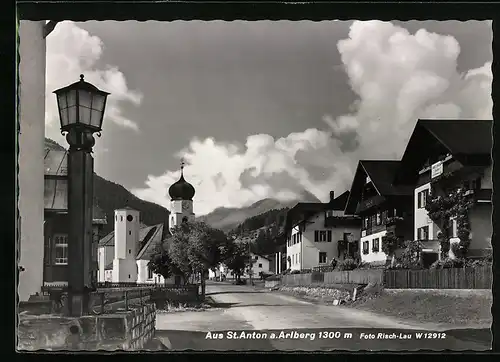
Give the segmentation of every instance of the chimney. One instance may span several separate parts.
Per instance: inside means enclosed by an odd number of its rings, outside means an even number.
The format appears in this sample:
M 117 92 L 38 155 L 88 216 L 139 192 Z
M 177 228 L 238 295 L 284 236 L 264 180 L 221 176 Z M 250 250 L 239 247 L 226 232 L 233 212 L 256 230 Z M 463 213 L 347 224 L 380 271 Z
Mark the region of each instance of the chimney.
M 334 193 L 334 191 L 330 191 L 330 202 L 333 202 L 334 198 L 335 198 Z

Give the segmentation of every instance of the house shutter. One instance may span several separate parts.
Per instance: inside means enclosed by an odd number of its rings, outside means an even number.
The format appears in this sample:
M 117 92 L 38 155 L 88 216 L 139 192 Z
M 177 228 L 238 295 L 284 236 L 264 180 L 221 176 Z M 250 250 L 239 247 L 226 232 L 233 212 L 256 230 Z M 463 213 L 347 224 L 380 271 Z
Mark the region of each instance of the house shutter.
M 319 231 L 317 230 L 315 230 L 314 235 L 314 241 L 317 242 L 319 241 Z
M 327 232 L 327 241 L 330 242 L 332 241 L 332 232 L 333 231 L 329 230 Z

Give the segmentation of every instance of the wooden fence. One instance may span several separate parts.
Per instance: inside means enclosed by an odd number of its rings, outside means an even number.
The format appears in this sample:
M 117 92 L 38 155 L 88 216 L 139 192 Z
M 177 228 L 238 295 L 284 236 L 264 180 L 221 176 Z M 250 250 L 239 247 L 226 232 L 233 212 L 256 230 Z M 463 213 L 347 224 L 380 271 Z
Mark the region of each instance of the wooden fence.
M 293 274 L 283 275 L 281 279 L 281 284 L 287 286 L 323 286 L 341 284 L 367 284 L 372 283 L 382 285 L 389 289 L 491 289 L 492 281 L 492 270 L 491 266 L 483 266 L 485 267 L 414 270 L 395 270 L 373 269 L 357 269 L 350 271 L 340 271 L 324 272 L 316 271 L 300 274 Z
M 420 270 L 386 270 L 384 273 L 384 282 L 385 288 L 392 289 L 491 289 L 493 276 L 491 267 L 485 266 L 486 267 L 466 268 L 432 269 Z
M 322 272 L 314 271 L 312 273 L 283 275 L 281 284 L 289 286 L 305 286 L 322 284 L 326 285 L 341 284 L 363 284 L 374 283 L 379 284 L 383 282 L 383 270 L 379 269 L 362 269 L 364 270 L 341 271 Z

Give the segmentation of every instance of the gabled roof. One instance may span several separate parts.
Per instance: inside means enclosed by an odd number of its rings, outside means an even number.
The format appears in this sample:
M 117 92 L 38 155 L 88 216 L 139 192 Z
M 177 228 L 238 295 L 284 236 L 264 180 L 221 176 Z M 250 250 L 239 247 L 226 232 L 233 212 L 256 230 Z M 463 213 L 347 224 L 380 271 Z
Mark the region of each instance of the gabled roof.
M 157 246 L 162 244 L 170 233 L 166 224 L 157 224 L 157 225 L 140 227 L 142 228 L 139 231 L 139 239 L 136 246 L 137 254 L 137 259 L 150 259 L 151 253 L 155 250 Z M 111 231 L 109 234 L 102 238 L 99 242 L 99 247 L 115 247 L 115 232 Z
M 399 167 L 400 161 L 394 160 L 359 160 L 357 168 L 352 183 L 349 197 L 347 201 L 345 209 L 346 213 L 353 214 L 361 197 L 361 193 L 365 184 L 366 178 L 368 176 L 378 194 L 382 196 L 405 196 L 413 194 L 413 190 L 411 187 L 401 186 L 394 186 L 393 181 L 396 173 Z
M 150 260 L 151 256 L 155 251 L 157 247 L 161 245 L 166 238 L 166 235 L 164 235 L 164 224 L 160 224 L 150 229 L 150 230 L 142 241 L 143 245 L 141 249 L 137 255 L 137 259 L 146 260 Z
M 261 258 L 265 259 L 269 261 L 271 261 L 271 259 L 269 257 L 259 254 L 251 252 L 250 254 L 255 255 L 253 256 L 257 256 Z
M 299 222 L 304 221 L 316 214 L 323 211 L 329 210 L 340 211 L 344 211 L 346 203 L 349 197 L 349 191 L 345 191 L 341 195 L 326 203 L 298 203 L 292 208 L 287 212 L 286 217 L 284 230 L 283 235 L 284 236 L 291 232 L 291 228 Z
M 492 120 L 453 120 L 449 119 L 441 120 L 437 120 L 419 119 L 411 135 L 401 161 L 400 167 L 395 177 L 395 183 L 413 182 L 418 170 L 422 167 L 429 157 L 434 156 L 435 152 L 451 154 L 453 158 L 465 165 L 476 166 L 484 166 L 491 161 L 492 135 Z
M 47 176 L 67 176 L 67 151 L 63 149 L 56 149 L 48 147 L 45 147 L 44 164 L 44 174 Z

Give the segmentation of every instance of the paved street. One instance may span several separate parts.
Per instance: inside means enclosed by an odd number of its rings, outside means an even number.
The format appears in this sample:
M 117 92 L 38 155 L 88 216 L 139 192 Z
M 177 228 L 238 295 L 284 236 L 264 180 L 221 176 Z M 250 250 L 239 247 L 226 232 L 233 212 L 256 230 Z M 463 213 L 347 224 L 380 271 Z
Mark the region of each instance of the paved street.
M 263 351 L 280 350 L 285 351 L 374 350 L 488 350 L 490 346 L 490 336 L 488 330 L 462 330 L 448 331 L 444 326 L 404 322 L 395 319 L 345 307 L 318 305 L 276 292 L 257 290 L 247 286 L 239 286 L 218 283 L 207 285 L 207 295 L 216 303 L 217 307 L 206 311 L 169 313 L 157 313 L 156 335 L 165 345 L 174 350 Z

